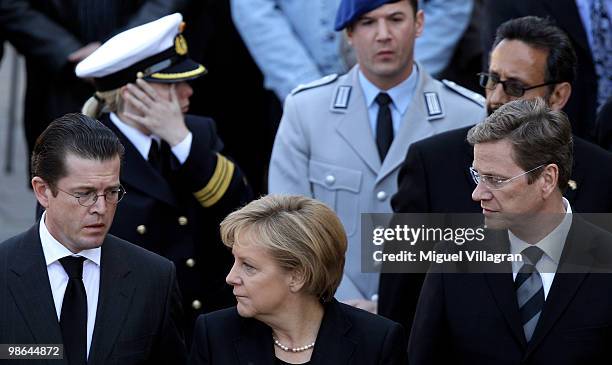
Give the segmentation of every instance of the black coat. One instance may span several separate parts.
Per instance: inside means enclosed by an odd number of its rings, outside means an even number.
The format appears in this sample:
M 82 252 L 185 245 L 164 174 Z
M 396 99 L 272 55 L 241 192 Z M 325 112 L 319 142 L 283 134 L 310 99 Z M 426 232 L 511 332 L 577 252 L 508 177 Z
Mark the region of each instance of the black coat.
M 391 202 L 394 211 L 398 213 L 478 213 L 482 212 L 479 202 L 472 201 L 471 194 L 475 186 L 468 169 L 473 160 L 473 148 L 465 141 L 470 126 L 440 134 L 412 144 L 407 152 L 407 156 L 398 174 L 398 189 Z M 574 162 L 570 185 L 576 188 L 569 187 L 564 194 L 570 203 L 574 212 L 583 213 L 601 213 L 612 212 L 612 154 L 574 135 Z M 379 294 L 379 313 L 402 324 L 409 330 L 411 325 L 424 274 L 381 274 Z
M 576 78 L 572 84 L 572 95 L 563 110 L 568 114 L 574 134 L 590 141 L 595 141 L 595 128 L 597 93 L 597 77 L 586 33 L 581 18 L 574 0 L 484 0 L 483 29 L 482 39 L 485 59 L 489 56 L 498 26 L 509 19 L 532 15 L 551 18 L 562 29 L 567 33 L 574 47 L 577 57 L 577 73 Z M 488 58 L 483 64 L 488 66 Z
M 186 359 L 186 353 L 182 330 L 179 325 L 182 312 L 174 265 L 168 260 L 108 234 L 101 246 L 100 285 L 95 325 L 88 361 L 89 365 L 115 364 L 119 365 L 140 364 L 184 364 Z M 37 223 L 27 231 L 0 244 L 0 342 L 10 344 L 62 344 L 62 337 L 48 276 Z M 12 360 L 11 364 L 31 364 L 31 360 Z M 66 360 L 44 362 L 51 364 L 67 364 Z
M 218 153 L 224 146 L 216 134 L 214 122 L 208 118 L 187 115 L 185 121 L 193 136 L 190 154 L 182 166 L 169 151 L 169 146 L 164 142 L 162 148 L 172 160 L 166 164 L 166 172 L 163 176 L 149 164 L 126 137 L 117 128 L 106 114 L 99 119 L 117 135 L 126 149 L 120 179 L 127 193 L 118 205 L 111 233 L 170 259 L 175 263 L 186 315 L 184 327 L 188 340 L 197 315 L 236 304 L 231 289 L 224 281 L 232 263 L 232 257 L 229 250 L 220 241 L 218 225 L 225 216 L 251 199 L 251 192 L 238 166 L 234 165 L 233 173 L 225 175 L 224 179 L 217 179 L 214 174 L 217 167 Z M 226 190 L 221 191 L 222 197 L 212 206 L 204 207 L 193 194 L 215 181 L 222 185 L 228 183 Z
M 119 32 L 156 19 L 179 10 L 185 6 L 186 0 L 81 0 L 77 1 L 63 0 L 2 0 L 0 4 L 0 22 L 6 38 L 21 53 L 26 57 L 26 71 L 27 75 L 24 116 L 24 123 L 28 148 L 31 153 L 36 139 L 52 120 L 67 113 L 80 111 L 84 103 L 95 92 L 92 85 L 76 77 L 74 70 L 76 65 L 67 60 L 68 55 L 93 41 L 103 42 Z
M 612 96 L 602 107 L 599 112 L 597 118 L 597 143 L 603 148 L 607 150 L 612 152 Z
M 462 364 L 479 365 L 553 364 L 558 365 L 609 364 L 612 357 L 612 296 L 610 290 L 612 286 L 612 273 L 593 273 L 593 268 L 611 268 L 612 248 L 612 235 L 574 216 L 557 271 L 548 294 L 537 325 L 530 342 L 526 342 L 521 323 L 510 263 L 507 263 L 507 273 L 479 273 L 463 274 L 451 273 L 445 270 L 427 274 L 419 302 L 409 342 L 409 360 L 412 365 Z M 588 270 L 567 270 L 566 257 L 580 258 L 580 262 L 590 262 Z
M 407 364 L 406 353 L 406 338 L 403 328 L 398 324 L 383 318 L 338 302 L 334 300 L 325 306 L 325 313 L 316 340 L 310 364 L 359 365 L 386 364 L 384 365 Z M 189 363 L 193 365 L 208 364 L 231 365 L 273 365 L 275 360 L 271 329 L 263 323 L 251 318 L 241 318 L 235 307 L 201 316 L 198 320 L 194 332 L 194 339 Z

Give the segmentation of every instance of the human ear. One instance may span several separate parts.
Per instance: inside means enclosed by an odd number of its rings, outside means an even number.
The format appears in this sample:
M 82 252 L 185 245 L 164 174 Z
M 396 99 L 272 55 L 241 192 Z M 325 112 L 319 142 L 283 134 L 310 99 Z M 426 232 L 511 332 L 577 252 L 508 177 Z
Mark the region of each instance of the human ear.
M 34 194 L 39 203 L 46 209 L 49 205 L 49 200 L 52 194 L 51 187 L 50 189 L 49 185 L 41 178 L 37 176 L 32 178 L 31 182 Z

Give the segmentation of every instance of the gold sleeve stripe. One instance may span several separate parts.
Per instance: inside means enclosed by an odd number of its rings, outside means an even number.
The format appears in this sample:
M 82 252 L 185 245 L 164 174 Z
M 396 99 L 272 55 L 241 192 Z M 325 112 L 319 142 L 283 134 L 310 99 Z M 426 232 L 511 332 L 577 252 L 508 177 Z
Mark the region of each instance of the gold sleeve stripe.
M 206 186 L 200 190 L 194 193 L 195 198 L 199 201 L 202 206 L 209 207 L 218 202 L 223 196 L 227 190 L 232 179 L 235 167 L 233 163 L 223 156 L 217 153 L 217 163 L 212 176 Z
M 207 70 L 200 64 L 196 69 L 184 72 L 178 73 L 152 73 L 149 77 L 157 79 L 168 80 L 172 80 L 182 78 L 187 78 L 196 76 L 202 74 L 206 74 Z

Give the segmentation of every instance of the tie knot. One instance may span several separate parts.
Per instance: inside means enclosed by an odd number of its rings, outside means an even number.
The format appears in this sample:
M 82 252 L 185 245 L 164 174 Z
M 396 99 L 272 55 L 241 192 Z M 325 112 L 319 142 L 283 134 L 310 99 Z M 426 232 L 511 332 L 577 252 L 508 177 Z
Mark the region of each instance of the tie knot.
M 386 106 L 392 102 L 392 100 L 388 94 L 386 93 L 382 93 L 382 92 L 378 94 L 375 100 L 379 106 L 383 107 Z
M 70 279 L 82 279 L 83 265 L 85 258 L 80 256 L 76 257 L 72 256 L 66 256 L 59 260 Z
M 148 156 L 149 156 L 149 159 L 157 159 L 159 158 L 160 150 L 160 146 L 156 140 L 155 139 L 151 139 L 151 143 Z
M 530 246 L 522 251 L 522 256 L 528 260 L 528 263 L 535 266 L 542 256 L 544 252 L 539 248 L 535 246 Z

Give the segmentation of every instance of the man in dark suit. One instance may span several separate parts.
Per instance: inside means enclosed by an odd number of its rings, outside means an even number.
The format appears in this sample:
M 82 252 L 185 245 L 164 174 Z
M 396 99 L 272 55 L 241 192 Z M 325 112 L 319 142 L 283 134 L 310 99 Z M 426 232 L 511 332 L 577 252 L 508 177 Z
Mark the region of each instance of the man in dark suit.
M 610 324 L 612 320 L 610 287 L 612 283 L 612 235 L 572 214 L 572 206 L 561 194 L 569 185 L 572 163 L 572 142 L 571 127 L 565 114 L 548 108 L 542 98 L 510 101 L 469 131 L 467 139 L 474 148 L 474 159 L 471 172 L 476 185 L 471 197 L 480 203 L 486 226 L 498 236 L 505 252 L 520 255 L 521 261 L 503 261 L 495 267 L 486 263 L 488 269 L 467 274 L 454 271 L 458 264 L 448 262 L 434 265 L 426 277 L 419 301 L 409 343 L 410 364 L 445 364 L 451 362 L 466 364 L 607 364 L 612 355 Z M 485 241 L 486 247 L 491 247 L 494 241 Z
M 597 141 L 599 145 L 609 151 L 612 151 L 612 96 L 602 107 L 598 114 L 597 119 Z
M 552 0 L 541 0 L 537 1 L 525 0 L 484 0 L 482 43 L 483 41 L 484 57 L 488 57 L 498 27 L 507 20 L 530 15 L 552 19 L 560 28 L 566 32 L 571 41 L 577 55 L 576 70 L 576 77 L 572 85 L 573 91 L 571 96 L 564 108 L 569 117 L 574 134 L 595 143 L 594 134 L 598 100 L 598 76 L 596 72 L 592 49 L 592 36 L 586 32 L 593 27 L 585 25 L 586 21 L 590 24 L 589 8 L 591 3 L 596 3 L 599 1 Z M 587 8 L 579 9 L 583 6 Z
M 80 114 L 69 114 L 51 123 L 38 140 L 32 156 L 32 186 L 38 202 L 46 209 L 40 221 L 27 231 L 0 244 L 0 342 L 16 344 L 63 344 L 63 364 L 179 364 L 185 362 L 185 347 L 180 323 L 182 312 L 174 265 L 168 260 L 106 233 L 112 224 L 116 207 L 125 193 L 119 179 L 121 162 L 124 150 L 117 137 L 98 121 Z
M 512 99 L 520 98 L 545 97 L 550 107 L 557 110 L 562 109 L 573 91 L 569 83 L 574 78 L 573 69 L 575 59 L 569 40 L 560 29 L 539 18 L 527 17 L 511 21 L 500 27 L 491 58 L 491 64 L 488 74 L 505 82 L 511 81 L 523 88 L 541 84 L 551 77 L 560 82 L 552 85 L 525 90 L 522 96 L 512 96 L 507 94 L 501 82 L 492 85 L 482 84 L 486 87 L 487 107 L 490 112 Z M 469 127 L 447 132 L 415 143 L 410 147 L 398 176 L 398 191 L 392 199 L 393 211 L 400 213 L 476 213 L 481 211 L 479 204 L 471 199 L 471 192 L 475 187 L 468 169 L 473 160 L 472 147 L 465 141 Z M 586 213 L 612 212 L 612 170 L 600 167 L 612 165 L 612 154 L 574 135 L 574 165 L 568 188 L 564 194 L 577 212 Z M 398 274 L 382 273 L 379 294 L 379 313 L 401 323 L 410 328 L 423 278 L 422 274 Z

